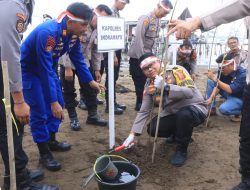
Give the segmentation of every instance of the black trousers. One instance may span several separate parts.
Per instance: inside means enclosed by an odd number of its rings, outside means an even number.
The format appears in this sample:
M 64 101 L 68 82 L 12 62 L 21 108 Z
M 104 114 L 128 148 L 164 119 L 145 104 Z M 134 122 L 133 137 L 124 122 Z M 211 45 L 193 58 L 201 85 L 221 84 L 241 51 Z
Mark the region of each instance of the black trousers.
M 2 102 L 3 96 L 3 89 L 2 72 L 0 68 L 0 150 L 4 165 L 5 169 L 5 175 L 9 175 L 10 171 L 9 170 L 9 159 L 8 152 L 7 133 L 6 118 L 5 111 L 5 107 L 3 101 Z M 16 118 L 14 114 L 13 107 L 13 100 L 12 102 L 12 106 L 11 104 L 12 112 L 16 121 L 17 127 L 19 132 L 19 136 L 17 135 L 17 131 L 15 125 L 14 127 L 14 123 L 12 123 L 13 131 L 14 151 L 15 157 L 15 162 L 16 172 L 17 176 L 21 171 L 25 169 L 28 162 L 28 158 L 26 154 L 23 149 L 22 144 L 24 131 L 24 127 Z M 1 69 L 1 65 L 0 63 L 0 67 Z
M 109 77 L 108 68 L 108 53 L 104 53 L 103 55 L 104 57 L 104 61 L 103 59 L 102 63 L 104 66 L 106 74 L 105 86 L 106 88 L 105 95 L 106 103 L 108 103 L 109 94 L 108 91 L 108 75 Z M 116 66 L 114 66 L 114 88 L 115 90 L 117 79 L 118 81 L 120 68 L 121 58 L 121 54 L 122 50 L 119 50 L 115 52 L 116 56 L 118 60 L 118 65 Z M 114 100 L 116 103 L 116 93 L 114 90 Z
M 249 84 L 245 86 L 243 98 L 242 118 L 240 128 L 240 145 L 239 149 L 240 153 L 240 171 L 242 175 L 243 176 L 249 178 L 250 176 L 250 84 Z
M 147 79 L 140 67 L 140 65 L 139 60 L 134 58 L 130 58 L 129 62 L 130 66 L 129 68 L 130 74 L 132 77 L 134 83 L 137 100 L 137 103 L 142 103 L 143 94 L 144 88 L 145 82 L 146 84 L 146 79 Z
M 174 135 L 176 141 L 180 148 L 186 151 L 192 136 L 193 128 L 197 126 L 205 121 L 206 117 L 199 109 L 194 106 L 186 106 L 181 109 L 175 114 L 163 117 L 160 118 L 159 126 L 158 137 L 166 137 L 166 138 L 172 135 Z M 156 131 L 157 117 L 156 117 L 152 119 L 152 120 L 148 125 L 148 127 L 147 131 L 149 135 L 154 136 Z
M 79 82 L 80 88 L 80 92 L 83 97 L 86 101 L 86 105 L 88 109 L 88 110 L 95 111 L 97 110 L 97 102 L 96 100 L 97 94 L 95 90 L 91 88 L 89 84 L 80 82 L 79 76 L 75 70 L 73 70 L 73 81 L 69 81 L 65 80 L 65 67 L 61 65 L 60 68 L 60 78 L 62 85 L 64 101 L 65 101 L 65 107 L 66 109 L 75 108 L 78 104 L 77 100 L 76 102 L 77 93 L 76 95 L 75 82 L 75 76 L 77 76 Z M 94 77 L 93 73 L 91 72 L 93 76 Z

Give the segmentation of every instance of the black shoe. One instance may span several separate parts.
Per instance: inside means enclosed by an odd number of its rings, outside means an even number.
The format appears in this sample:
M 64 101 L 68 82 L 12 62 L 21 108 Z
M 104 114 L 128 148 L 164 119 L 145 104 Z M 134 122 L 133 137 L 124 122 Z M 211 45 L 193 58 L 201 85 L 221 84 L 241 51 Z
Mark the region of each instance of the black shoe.
M 97 98 L 96 97 L 96 101 L 98 105 L 103 105 L 104 103 L 104 101 L 100 100 Z
M 123 110 L 126 110 L 126 106 L 122 104 L 115 103 L 115 105 L 118 109 L 119 108 Z
M 170 162 L 173 166 L 180 167 L 183 165 L 184 165 L 184 164 L 187 159 L 187 154 L 186 152 L 182 152 L 179 150 L 178 149 L 175 153 L 175 154 L 170 161 Z
M 242 181 L 236 186 L 231 189 L 232 190 L 250 190 L 250 179 L 242 178 Z
M 55 140 L 56 141 L 49 141 L 48 144 L 50 151 L 58 151 L 63 152 L 67 151 L 71 149 L 71 145 L 65 142 L 59 142 Z
M 23 188 L 18 189 L 17 187 L 17 190 L 59 190 L 59 188 L 55 186 L 44 184 L 40 184 L 32 182 L 33 183 L 31 183 Z
M 44 173 L 40 170 L 29 170 L 29 175 L 32 180 L 36 182 L 41 181 L 44 177 Z
M 87 118 L 86 123 L 88 124 L 100 126 L 107 126 L 108 122 L 107 121 L 103 119 L 99 116 L 96 114 L 97 115 L 89 116 Z
M 32 182 L 32 180 L 30 176 L 30 171 L 27 169 L 25 169 L 19 173 L 17 173 L 16 178 L 16 184 L 17 190 L 59 190 L 59 188 L 58 187 L 45 184 L 40 184 Z M 4 179 L 4 183 L 3 190 L 10 190 L 10 179 L 9 177 L 5 177 Z
M 136 103 L 135 107 L 135 111 L 140 111 L 140 109 L 142 105 L 142 103 Z
M 59 190 L 59 188 L 55 186 L 44 184 L 42 184 L 31 182 L 29 184 L 21 185 L 22 186 L 17 186 L 17 190 Z M 10 185 L 4 184 L 3 189 L 1 190 L 10 190 Z
M 70 128 L 74 131 L 79 131 L 81 127 L 80 128 L 80 124 L 77 118 L 70 118 Z
M 121 109 L 115 106 L 114 109 L 114 111 L 115 115 L 119 115 L 123 114 L 124 110 Z M 107 113 L 109 113 L 109 110 L 107 106 L 105 109 L 106 114 Z
M 80 99 L 78 106 L 78 108 L 82 109 L 83 110 L 87 110 L 87 107 L 83 99 Z
M 43 154 L 45 155 L 40 155 L 40 157 L 39 162 L 46 168 L 51 171 L 57 171 L 61 169 L 61 163 L 53 158 L 52 154 Z

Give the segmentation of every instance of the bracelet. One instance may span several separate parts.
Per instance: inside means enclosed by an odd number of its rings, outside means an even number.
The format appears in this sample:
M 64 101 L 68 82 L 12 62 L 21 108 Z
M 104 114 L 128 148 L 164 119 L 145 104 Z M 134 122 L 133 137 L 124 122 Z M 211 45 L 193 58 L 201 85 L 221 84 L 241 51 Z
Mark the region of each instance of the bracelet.
M 24 102 L 24 100 L 20 102 L 14 102 L 14 104 L 23 104 Z

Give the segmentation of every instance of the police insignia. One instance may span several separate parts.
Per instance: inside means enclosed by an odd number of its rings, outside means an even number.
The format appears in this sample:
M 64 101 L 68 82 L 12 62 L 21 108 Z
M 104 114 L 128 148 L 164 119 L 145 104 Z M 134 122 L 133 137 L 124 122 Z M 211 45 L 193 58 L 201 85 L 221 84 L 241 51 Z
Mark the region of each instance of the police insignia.
M 56 44 L 56 41 L 54 37 L 50 36 L 49 36 L 47 40 L 46 47 L 45 46 L 45 51 L 49 52 L 52 51 Z
M 21 13 L 16 13 L 17 18 L 16 29 L 18 33 L 23 33 L 25 30 L 25 25 L 26 17 Z
M 23 33 L 25 29 L 25 26 L 23 21 L 22 20 L 18 20 L 16 24 L 16 29 L 18 33 Z
M 147 21 L 146 19 L 143 23 L 144 25 L 148 25 L 149 23 L 148 19 Z

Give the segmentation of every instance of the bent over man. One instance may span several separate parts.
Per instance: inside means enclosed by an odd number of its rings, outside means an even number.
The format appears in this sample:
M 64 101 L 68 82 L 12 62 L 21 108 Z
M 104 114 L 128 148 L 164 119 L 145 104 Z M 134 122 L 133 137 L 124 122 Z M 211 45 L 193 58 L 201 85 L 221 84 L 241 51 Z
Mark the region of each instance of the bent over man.
M 56 134 L 58 131 L 59 126 L 64 117 L 63 112 L 64 103 L 62 95 L 61 85 L 57 73 L 57 68 L 56 68 L 59 57 L 65 53 L 68 53 L 71 60 L 76 68 L 82 82 L 89 83 L 91 87 L 97 89 L 95 90 L 100 91 L 100 85 L 94 81 L 84 61 L 83 54 L 82 56 L 79 37 L 87 28 L 88 24 L 92 17 L 92 10 L 86 5 L 82 3 L 74 3 L 69 5 L 66 11 L 62 12 L 58 19 L 45 22 L 35 28 L 25 40 L 21 47 L 21 56 L 22 74 L 25 98 L 31 109 L 30 122 L 31 130 L 35 143 L 37 143 L 40 155 L 40 161 L 45 168 L 54 171 L 61 170 L 61 165 L 59 161 L 55 160 L 51 152 L 52 151 L 65 151 L 69 150 L 71 146 L 66 143 L 61 143 L 56 140 Z

